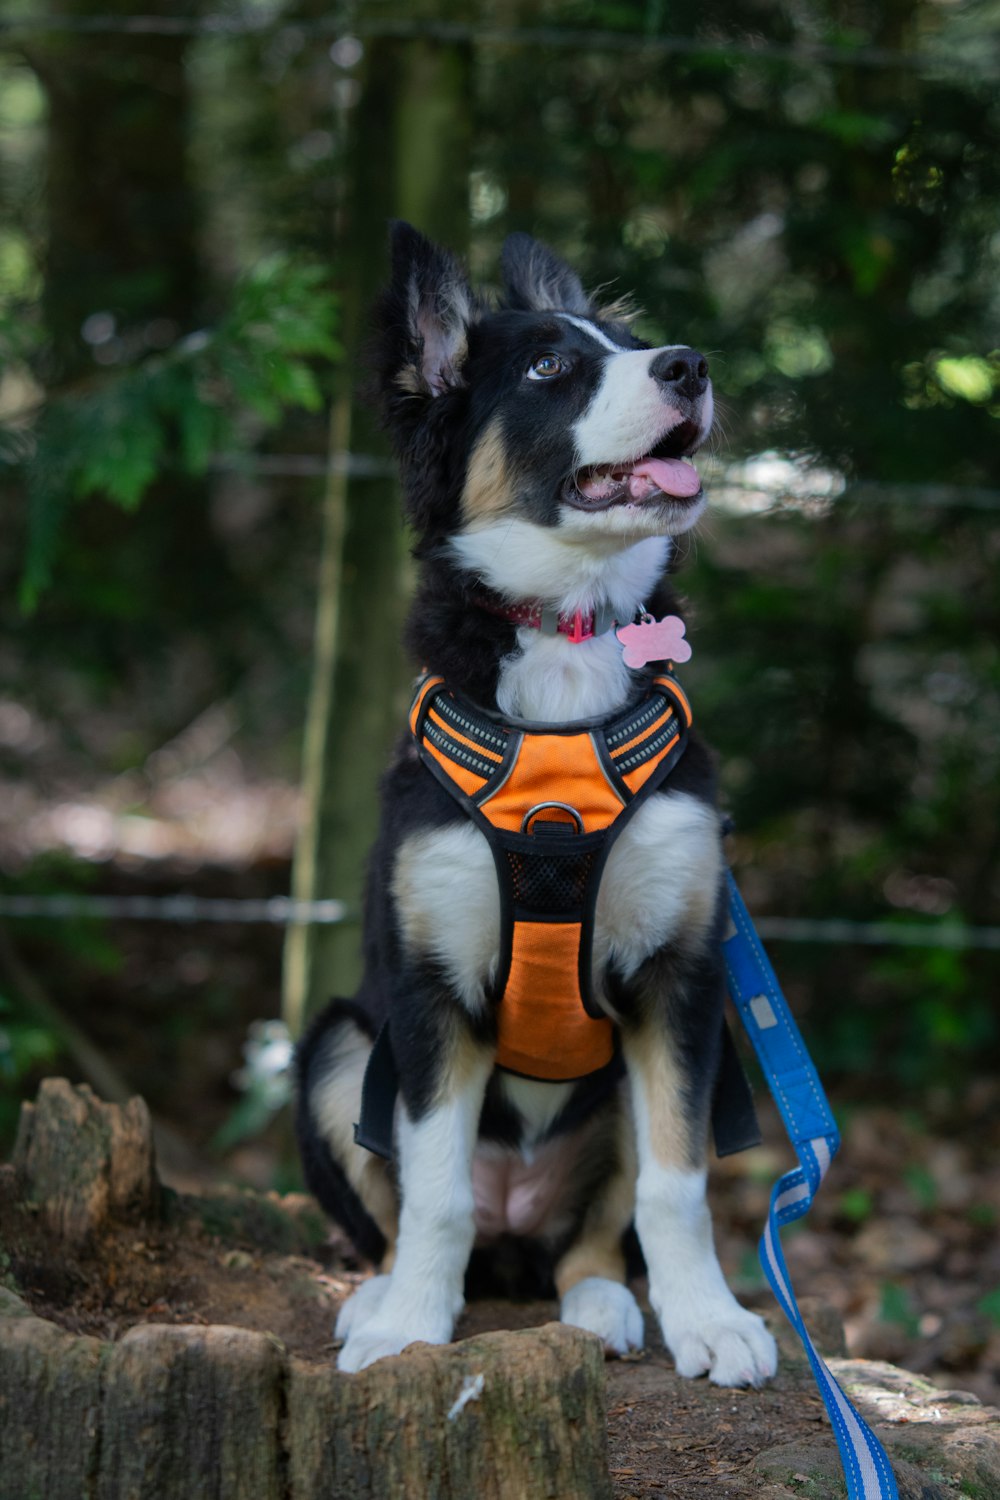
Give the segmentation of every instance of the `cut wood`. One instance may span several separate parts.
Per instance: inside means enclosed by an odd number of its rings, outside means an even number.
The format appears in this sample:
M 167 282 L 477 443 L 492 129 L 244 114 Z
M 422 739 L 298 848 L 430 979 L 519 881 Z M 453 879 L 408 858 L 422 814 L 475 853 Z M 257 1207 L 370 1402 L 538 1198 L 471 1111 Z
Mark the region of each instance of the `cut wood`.
M 328 1339 L 336 1304 L 361 1278 L 343 1267 L 331 1273 L 308 1255 L 317 1231 L 305 1222 L 301 1197 L 292 1206 L 272 1195 L 206 1200 L 164 1198 L 155 1173 L 148 1113 L 139 1099 L 120 1109 L 60 1080 L 48 1080 L 22 1118 L 14 1165 L 0 1171 L 0 1500 L 457 1500 L 607 1500 L 669 1491 L 682 1500 L 725 1494 L 737 1500 L 781 1500 L 804 1492 L 823 1500 L 844 1494 L 838 1459 L 805 1362 L 792 1339 L 784 1343 L 778 1379 L 761 1391 L 730 1392 L 678 1377 L 650 1327 L 650 1350 L 641 1360 L 605 1366 L 599 1340 L 559 1323 L 494 1332 L 497 1323 L 547 1315 L 545 1302 L 528 1314 L 508 1303 L 472 1304 L 464 1322 L 485 1331 L 443 1349 L 417 1345 L 354 1376 L 337 1373 Z M 886 1364 L 836 1358 L 842 1333 L 834 1317 L 806 1304 L 808 1317 L 841 1380 L 879 1432 L 899 1472 L 901 1497 L 940 1500 L 953 1493 L 1000 1495 L 1000 1413 Z M 285 1323 L 287 1346 L 270 1331 L 296 1300 L 308 1310 L 309 1344 L 294 1317 Z M 148 1260 L 152 1281 L 127 1273 Z M 258 1321 L 255 1328 L 226 1325 L 239 1317 Z M 612 1391 L 609 1441 L 606 1388 Z M 220 1267 L 229 1296 L 220 1297 Z
M 65 1079 L 53 1078 L 43 1081 L 35 1104 L 22 1105 L 13 1161 L 26 1200 L 39 1210 L 52 1234 L 80 1247 L 93 1240 L 111 1218 L 154 1219 L 160 1210 L 161 1188 L 157 1177 L 150 1115 L 144 1100 L 136 1096 L 123 1106 L 101 1102 L 87 1085 L 71 1086 Z
M 354 1377 L 288 1357 L 277 1339 L 235 1327 L 135 1326 L 116 1345 L 71 1335 L 35 1316 L 8 1291 L 0 1298 L 0 1495 L 7 1500 L 78 1500 L 85 1494 L 104 1500 L 186 1500 L 205 1494 L 219 1500 L 505 1500 L 610 1499 L 602 1351 L 595 1336 L 562 1326 L 488 1334 L 444 1348 L 415 1347 Z
M 289 1471 L 293 1496 L 330 1500 L 411 1500 L 419 1495 L 441 1500 L 563 1500 L 609 1500 L 603 1352 L 596 1336 L 557 1323 L 537 1329 L 491 1333 L 443 1348 L 417 1346 L 349 1378 L 292 1360 L 289 1390 Z

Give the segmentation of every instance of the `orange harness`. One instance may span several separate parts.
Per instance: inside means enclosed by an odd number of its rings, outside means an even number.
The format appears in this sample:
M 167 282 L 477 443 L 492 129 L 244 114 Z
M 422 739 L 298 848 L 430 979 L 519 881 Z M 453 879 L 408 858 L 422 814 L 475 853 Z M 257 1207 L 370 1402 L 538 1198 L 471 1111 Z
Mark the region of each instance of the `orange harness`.
M 422 760 L 486 836 L 493 852 L 501 894 L 501 956 L 492 992 L 498 1001 L 498 1066 L 538 1079 L 568 1081 L 594 1073 L 612 1061 L 615 1045 L 613 1025 L 595 1002 L 591 972 L 594 914 L 601 873 L 613 843 L 643 800 L 660 786 L 684 751 L 692 715 L 686 697 L 673 676 L 657 676 L 640 704 L 611 720 L 554 725 L 502 720 L 487 713 L 448 688 L 442 677 L 427 676 L 418 683 L 409 722 Z

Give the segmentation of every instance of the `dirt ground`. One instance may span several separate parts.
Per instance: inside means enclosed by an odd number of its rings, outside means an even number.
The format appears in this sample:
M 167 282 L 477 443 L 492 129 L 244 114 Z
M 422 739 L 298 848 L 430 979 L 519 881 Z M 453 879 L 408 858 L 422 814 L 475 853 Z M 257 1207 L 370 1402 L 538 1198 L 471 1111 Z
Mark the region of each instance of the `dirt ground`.
M 0 1273 L 38 1313 L 68 1330 L 114 1341 L 136 1323 L 235 1324 L 274 1335 L 295 1355 L 309 1362 L 328 1362 L 335 1356 L 332 1329 L 339 1304 L 368 1272 L 354 1262 L 346 1243 L 327 1232 L 304 1196 L 266 1200 L 240 1194 L 204 1199 L 172 1195 L 167 1223 L 111 1229 L 88 1254 L 53 1254 L 53 1242 L 34 1213 L 15 1200 L 13 1170 L 2 1167 L 0 1179 Z M 755 1456 L 782 1444 L 814 1440 L 823 1423 L 822 1406 L 806 1367 L 796 1358 L 784 1358 L 777 1380 L 764 1391 L 708 1391 L 704 1384 L 678 1380 L 647 1309 L 647 1350 L 639 1357 L 607 1362 L 610 1465 L 616 1500 L 669 1495 L 677 1500 L 750 1495 L 759 1487 L 751 1468 Z M 468 1306 L 456 1334 L 459 1338 L 499 1328 L 531 1327 L 550 1321 L 557 1313 L 553 1302 L 477 1301 Z M 768 1292 L 756 1290 L 743 1298 L 766 1314 L 787 1356 L 796 1346 Z M 839 1318 L 813 1305 L 806 1315 L 825 1352 L 838 1353 Z
M 783 1233 L 789 1267 L 798 1293 L 813 1295 L 837 1309 L 851 1355 L 892 1361 L 946 1386 L 969 1390 L 991 1405 L 1000 1403 L 1000 1078 L 967 1078 L 959 1088 L 901 1092 L 884 1079 L 853 1074 L 825 1080 L 844 1135 L 841 1151 L 808 1217 Z M 64 950 L 24 939 L 23 955 L 75 1022 L 148 1101 L 155 1120 L 184 1149 L 165 1176 L 174 1186 L 212 1190 L 221 1176 L 262 1189 L 279 1182 L 292 1186 L 290 1131 L 284 1122 L 223 1152 L 211 1143 L 230 1117 L 237 1097 L 230 1082 L 250 1020 L 276 1013 L 282 930 L 236 924 L 177 931 L 168 924 L 124 924 L 110 933 L 122 959 L 115 973 L 93 972 L 89 982 L 66 983 Z M 737 1295 L 773 1306 L 757 1262 L 756 1246 L 766 1215 L 770 1185 L 794 1162 L 779 1120 L 762 1086 L 756 1093 L 765 1140 L 756 1150 L 712 1164 L 711 1193 L 720 1259 Z M 224 879 L 219 871 L 183 876 L 197 894 L 262 897 L 288 889 L 286 864 L 258 865 Z M 217 1280 L 213 1310 L 239 1299 L 239 1266 L 229 1265 Z M 159 895 L 175 888 L 183 872 L 173 867 L 143 877 L 142 892 Z M 102 889 L 135 894 L 135 875 L 110 865 L 102 873 Z M 322 1272 L 339 1285 L 351 1267 L 335 1252 Z M 190 1302 L 182 1269 L 175 1267 L 179 1302 Z M 507 1325 L 522 1310 L 506 1305 L 496 1322 Z M 271 1321 L 281 1318 L 281 1293 L 275 1296 Z M 310 1337 L 320 1338 L 309 1312 Z
M 53 1255 L 52 1240 L 30 1212 L 14 1202 L 12 1171 L 0 1169 L 0 1236 L 3 1271 L 36 1312 L 69 1331 L 115 1340 L 136 1323 L 234 1324 L 278 1336 L 290 1352 L 309 1362 L 329 1362 L 335 1354 L 332 1332 L 338 1306 L 368 1272 L 351 1269 L 345 1247 L 334 1238 L 317 1257 L 259 1248 L 227 1226 L 224 1238 L 187 1213 L 171 1224 L 112 1230 L 89 1255 Z M 660 1340 L 654 1334 L 643 1357 L 607 1362 L 610 1464 L 616 1497 L 727 1495 L 727 1478 L 739 1476 L 760 1449 L 802 1436 L 804 1426 L 820 1420 L 819 1399 L 806 1389 L 802 1370 L 787 1367 L 767 1392 L 722 1392 L 707 1410 L 703 1399 L 687 1402 Z M 456 1334 L 459 1338 L 500 1328 L 527 1328 L 551 1321 L 557 1312 L 553 1302 L 477 1301 L 468 1306 Z M 669 1476 L 664 1473 L 664 1454 L 670 1454 Z

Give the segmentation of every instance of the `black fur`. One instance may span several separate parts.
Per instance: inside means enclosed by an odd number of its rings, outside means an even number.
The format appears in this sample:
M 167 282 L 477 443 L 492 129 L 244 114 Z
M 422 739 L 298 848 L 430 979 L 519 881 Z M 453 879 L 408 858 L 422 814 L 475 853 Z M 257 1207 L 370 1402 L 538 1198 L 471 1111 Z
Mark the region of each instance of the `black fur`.
M 375 1263 L 381 1261 L 386 1249 L 385 1237 L 368 1213 L 318 1129 L 308 1104 L 319 1049 L 335 1037 L 338 1026 L 353 1025 L 373 1039 L 370 1023 L 363 1009 L 347 1001 L 332 1001 L 313 1021 L 298 1045 L 295 1058 L 296 1105 L 295 1126 L 306 1185 L 327 1213 L 345 1229 L 362 1256 Z
M 504 294 L 498 307 L 472 292 L 456 259 L 406 225 L 395 225 L 392 244 L 392 277 L 375 311 L 375 377 L 382 413 L 399 458 L 406 512 L 415 534 L 420 577 L 405 636 L 412 659 L 488 710 L 495 711 L 502 664 L 516 650 L 516 627 L 501 615 L 502 597 L 456 559 L 448 544 L 465 523 L 466 488 L 476 447 L 491 434 L 518 513 L 540 528 L 558 527 L 576 466 L 573 431 L 601 382 L 608 353 L 600 340 L 557 312 L 589 319 L 623 352 L 646 348 L 617 317 L 604 317 L 571 269 L 526 235 L 511 236 L 503 252 Z M 338 1002 L 315 1021 L 298 1049 L 299 1102 L 297 1123 L 307 1181 L 323 1205 L 347 1230 L 362 1253 L 378 1261 L 385 1241 L 317 1131 L 308 1103 L 320 1049 L 333 1028 L 351 1019 L 372 1037 L 388 1016 L 403 1098 L 413 1119 L 427 1111 L 438 1087 L 448 1039 L 457 1027 L 486 1042 L 495 1030 L 493 1015 L 474 1021 L 435 964 L 407 955 L 400 937 L 390 884 L 395 854 L 412 833 L 462 821 L 455 801 L 422 765 L 408 736 L 402 740 L 382 785 L 382 819 L 372 855 L 364 928 L 365 974 L 353 1006 Z M 716 934 L 710 945 L 691 955 L 656 953 L 628 983 L 611 973 L 615 1004 L 626 1024 L 639 1024 L 652 1014 L 677 1037 L 686 1068 L 691 1117 L 705 1127 L 717 1065 L 723 1000 Z M 548 1135 L 571 1131 L 601 1110 L 612 1120 L 623 1067 L 618 1056 L 606 1070 L 578 1083 Z M 709 804 L 715 797 L 710 755 L 694 735 L 669 784 Z M 517 1146 L 521 1122 L 494 1079 L 487 1089 L 480 1134 L 494 1142 Z M 615 1153 L 609 1139 L 607 1154 L 589 1162 L 577 1188 L 576 1223 Z M 653 457 L 673 458 L 695 445 L 693 416 L 657 444 Z M 558 358 L 568 378 L 530 383 L 524 372 L 541 350 Z M 663 611 L 675 606 L 665 579 L 646 602 Z M 636 695 L 653 672 L 635 673 Z M 541 1281 L 559 1248 L 549 1245 Z M 671 996 L 667 1014 L 656 1011 L 664 992 Z M 686 396 L 679 385 L 678 408 L 687 418 Z

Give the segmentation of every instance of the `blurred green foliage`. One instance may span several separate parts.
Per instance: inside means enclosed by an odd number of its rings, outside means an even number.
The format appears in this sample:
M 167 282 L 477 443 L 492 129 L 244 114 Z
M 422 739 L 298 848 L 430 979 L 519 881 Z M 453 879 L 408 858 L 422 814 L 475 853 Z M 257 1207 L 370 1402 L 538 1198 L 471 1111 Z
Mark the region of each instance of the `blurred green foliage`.
M 884 1283 L 881 1288 L 880 1319 L 884 1322 L 898 1326 L 911 1338 L 915 1338 L 919 1332 L 919 1316 L 915 1308 L 911 1294 L 897 1283 Z
M 319 411 L 324 397 L 311 360 L 335 358 L 339 351 L 333 336 L 335 305 L 325 269 L 276 254 L 256 264 L 234 284 L 230 309 L 215 330 L 190 334 L 161 355 L 148 357 L 95 383 L 91 389 L 46 400 L 32 426 L 8 434 L 8 454 L 15 459 L 27 447 L 31 453 L 27 463 L 28 539 L 21 602 L 31 610 L 50 581 L 65 511 L 73 502 L 99 495 L 128 510 L 134 509 L 159 475 L 173 466 L 190 475 L 205 475 L 214 456 L 237 442 L 248 420 L 255 418 L 258 434 L 277 426 L 288 407 Z
M 0 1140 L 12 1140 L 16 1128 L 20 1102 L 19 1084 L 22 1080 L 48 1070 L 60 1055 L 58 1041 L 50 1029 L 26 1020 L 9 997 L 0 990 Z
M 838 1199 L 838 1211 L 845 1218 L 854 1223 L 862 1223 L 870 1217 L 874 1209 L 874 1200 L 871 1193 L 863 1187 L 854 1187 L 841 1193 Z
M 450 187 L 469 219 L 471 268 L 489 282 L 504 234 L 528 229 L 566 253 L 591 285 L 635 294 L 649 338 L 690 342 L 709 354 L 719 400 L 719 453 L 780 475 L 763 496 L 752 470 L 678 557 L 695 655 L 686 675 L 701 727 L 719 751 L 723 794 L 737 821 L 734 858 L 755 911 L 936 925 L 997 924 L 1000 875 L 1000 614 L 997 464 L 1000 369 L 1000 69 L 993 6 L 984 0 L 728 5 L 552 0 L 498 7 L 489 28 L 544 28 L 538 41 L 472 36 L 420 44 L 463 49 L 471 79 L 465 110 L 471 169 Z M 350 138 L 399 80 L 392 22 L 449 21 L 484 29 L 481 6 L 358 2 L 342 35 L 322 30 L 326 7 L 276 0 L 254 30 L 173 38 L 0 38 L 0 349 L 3 353 L 0 602 L 7 700 L 38 725 L 37 741 L 0 734 L 0 780 L 56 798 L 66 786 L 128 785 L 131 814 L 147 810 L 162 750 L 223 702 L 234 726 L 222 749 L 261 777 L 296 778 L 319 530 L 316 480 L 256 469 L 253 455 L 322 460 L 329 444 L 326 371 L 335 356 L 332 289 L 348 284 L 353 242 L 344 177 L 352 160 L 374 178 L 387 168 L 373 143 Z M 996 952 L 778 945 L 773 956 L 823 1067 L 870 1092 L 887 1079 L 919 1101 L 933 1083 L 956 1089 L 1000 1058 Z M 53 251 L 51 226 L 85 219 L 58 79 L 72 81 L 94 181 L 76 281 Z M 89 115 L 103 113 L 122 137 L 139 78 L 149 162 L 117 160 L 114 131 L 91 140 Z M 148 204 L 174 205 L 183 243 L 148 235 Z M 242 466 L 223 474 L 213 464 L 222 449 L 242 455 Z M 8 857 L 7 881 L 24 879 L 24 853 Z M 70 15 L 101 14 L 97 0 L 74 0 Z
M 1000 1286 L 982 1298 L 978 1305 L 979 1310 L 986 1315 L 995 1326 L 1000 1327 Z

